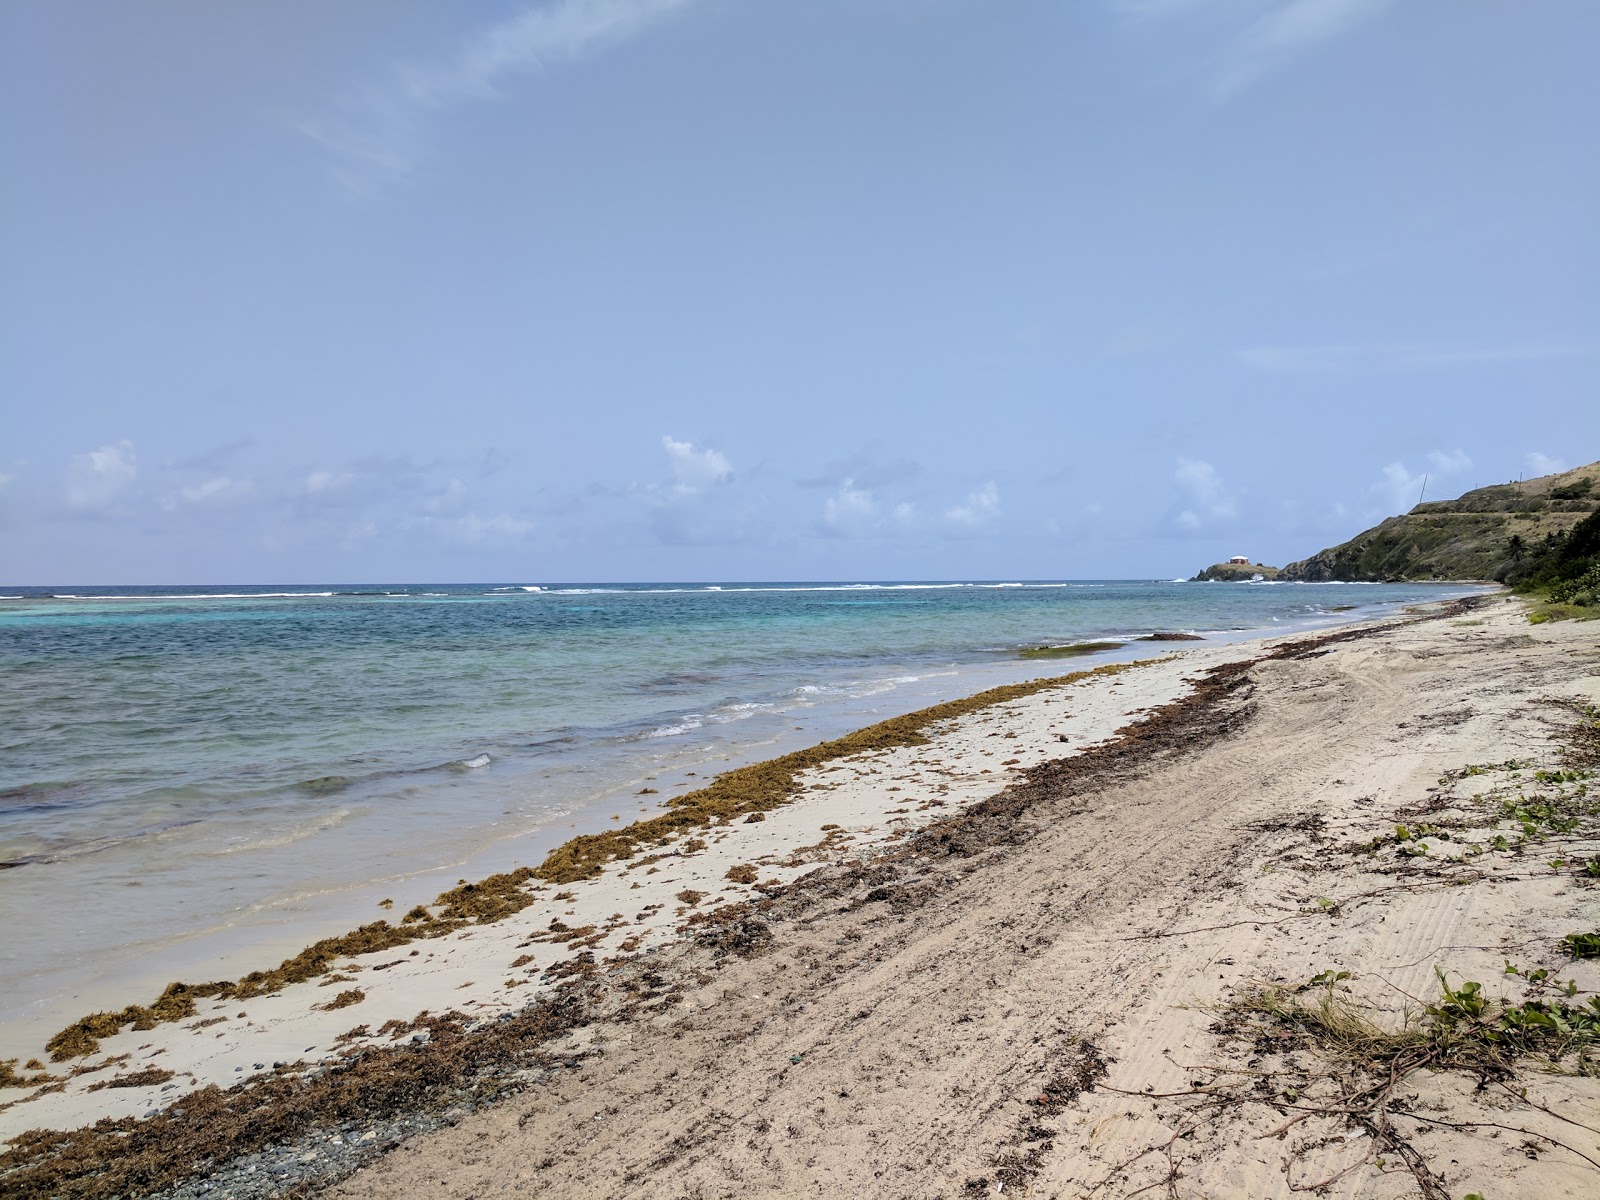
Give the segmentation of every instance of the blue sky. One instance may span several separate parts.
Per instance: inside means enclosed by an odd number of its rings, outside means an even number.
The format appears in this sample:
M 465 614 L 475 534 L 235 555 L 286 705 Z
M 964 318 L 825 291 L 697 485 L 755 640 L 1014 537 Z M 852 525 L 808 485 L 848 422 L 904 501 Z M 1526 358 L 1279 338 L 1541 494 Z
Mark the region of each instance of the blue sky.
M 0 213 L 0 583 L 1169 577 L 1237 552 L 1275 563 L 1308 554 L 1414 502 L 1426 472 L 1432 496 L 1600 458 L 1600 71 L 1600 6 L 1585 0 L 680 0 L 233 0 L 56 0 L 0 6 L 0 144 L 8 180 Z

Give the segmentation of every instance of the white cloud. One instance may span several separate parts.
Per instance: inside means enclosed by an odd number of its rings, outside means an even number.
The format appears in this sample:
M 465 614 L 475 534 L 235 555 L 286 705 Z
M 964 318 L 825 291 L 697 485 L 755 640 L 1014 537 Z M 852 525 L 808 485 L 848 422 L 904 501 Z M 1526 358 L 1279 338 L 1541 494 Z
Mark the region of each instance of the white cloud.
M 880 500 L 874 489 L 859 485 L 854 478 L 841 480 L 835 491 L 824 500 L 822 522 L 824 532 L 841 537 L 862 537 L 892 535 L 909 529 L 916 522 L 917 512 L 915 506 L 908 502 L 888 503 Z
M 315 495 L 339 490 L 353 481 L 355 477 L 349 473 L 338 473 L 326 471 L 317 471 L 308 475 L 305 481 L 305 490 L 308 495 Z
M 74 456 L 69 465 L 66 486 L 66 500 L 69 507 L 79 511 L 90 511 L 107 506 L 131 484 L 137 475 L 134 448 L 130 441 L 125 440 Z
M 1196 18 L 1184 35 L 1198 45 L 1214 27 L 1232 28 L 1232 41 L 1211 55 L 1210 87 L 1221 97 L 1233 96 L 1323 44 L 1346 35 L 1383 13 L 1395 0 L 1109 0 L 1117 14 L 1137 20 Z
M 662 437 L 662 445 L 668 455 L 675 478 L 674 491 L 681 495 L 690 495 L 727 480 L 732 476 L 733 468 L 728 459 L 719 451 L 709 448 L 702 449 L 687 441 L 678 441 L 668 435 Z
M 1383 501 L 1385 516 L 1407 512 L 1418 503 L 1422 496 L 1425 477 L 1422 473 L 1413 474 L 1402 462 L 1397 461 L 1386 465 L 1382 470 L 1381 479 L 1367 490 Z
M 1291 0 L 1273 6 L 1270 11 L 1255 21 L 1228 51 L 1213 81 L 1219 95 L 1236 94 L 1319 44 L 1341 37 L 1385 11 L 1393 0 Z
M 1427 456 L 1435 474 L 1453 474 L 1462 472 L 1471 468 L 1473 464 L 1472 459 L 1460 448 L 1453 451 L 1433 450 Z
M 474 546 L 489 543 L 506 543 L 520 541 L 536 529 L 535 522 L 503 513 L 484 518 L 474 512 L 452 518 L 427 517 L 422 520 L 424 525 L 435 530 L 448 540 Z
M 948 509 L 945 514 L 946 519 L 956 526 L 968 529 L 976 528 L 997 516 L 1000 510 L 1000 497 L 996 484 L 991 481 L 970 493 L 964 501 Z
M 424 499 L 422 506 L 425 512 L 436 514 L 458 513 L 465 503 L 467 489 L 459 479 L 452 478 L 444 488 Z
M 180 488 L 180 497 L 185 503 L 193 505 L 220 505 L 234 502 L 244 498 L 252 491 L 251 481 L 221 476 L 217 476 L 190 487 Z
M 824 504 L 824 524 L 837 531 L 846 531 L 866 523 L 875 522 L 879 514 L 878 506 L 873 495 L 869 490 L 856 487 L 853 479 L 844 479 L 834 494 L 828 497 Z
M 1339 344 L 1251 347 L 1237 353 L 1238 362 L 1255 370 L 1272 373 L 1329 373 L 1333 372 L 1435 369 L 1495 363 L 1545 361 L 1593 355 L 1594 347 L 1569 345 L 1537 344 L 1471 347 L 1413 343 L 1409 344 Z
M 1188 501 L 1177 515 L 1176 520 L 1180 527 L 1189 531 L 1197 531 L 1208 526 L 1231 520 L 1237 516 L 1237 504 L 1222 478 L 1213 465 L 1206 461 L 1179 457 L 1174 478 Z
M 1528 453 L 1525 457 L 1526 466 L 1531 477 L 1536 477 L 1564 472 L 1569 469 L 1568 464 L 1563 460 L 1536 451 Z
M 1379 502 L 1385 515 L 1407 512 L 1422 499 L 1427 499 L 1423 488 L 1432 479 L 1441 475 L 1459 474 L 1470 469 L 1473 465 L 1471 458 L 1459 448 L 1452 451 L 1433 450 L 1427 454 L 1428 470 L 1415 473 L 1401 461 L 1391 462 L 1382 469 L 1381 478 L 1367 488 L 1367 492 Z M 1442 498 L 1430 484 L 1426 491 L 1434 493 L 1434 498 Z
M 408 70 L 403 76 L 408 97 L 423 105 L 438 107 L 489 97 L 508 76 L 543 66 L 551 58 L 575 59 L 597 47 L 631 38 L 665 16 L 688 6 L 693 0 L 560 0 L 534 6 L 474 37 L 455 61 L 435 71 Z
M 336 178 L 357 193 L 368 193 L 381 178 L 403 175 L 413 170 L 419 157 L 423 123 L 428 116 L 500 96 L 502 87 L 515 76 L 542 68 L 555 60 L 575 60 L 598 49 L 636 36 L 663 19 L 690 6 L 696 0 L 550 0 L 529 7 L 516 15 L 469 38 L 454 58 L 429 66 L 398 66 L 388 81 L 354 88 L 340 100 L 337 115 L 302 122 L 300 132 L 334 156 Z

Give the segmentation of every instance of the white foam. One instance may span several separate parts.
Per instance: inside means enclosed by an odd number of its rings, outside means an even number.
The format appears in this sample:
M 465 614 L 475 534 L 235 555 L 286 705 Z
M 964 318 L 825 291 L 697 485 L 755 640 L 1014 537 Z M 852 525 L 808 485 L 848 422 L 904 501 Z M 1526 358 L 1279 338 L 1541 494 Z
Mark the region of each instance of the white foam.
M 681 722 L 673 725 L 661 727 L 651 731 L 644 736 L 653 738 L 676 736 L 702 728 L 703 720 L 698 716 L 691 716 L 686 718 Z
M 710 720 L 718 724 L 727 724 L 752 717 L 764 713 L 782 711 L 776 704 L 762 702 L 754 702 L 729 705 L 710 715 Z
M 86 596 L 78 594 L 51 594 L 48 599 L 62 600 L 113 601 L 248 599 L 273 598 L 326 598 L 336 594 L 331 591 L 313 592 L 223 593 L 180 593 L 124 594 L 97 596 Z
M 219 857 L 243 852 L 277 848 L 292 844 L 339 826 L 353 814 L 351 809 L 338 809 L 319 814 L 294 828 L 273 832 L 254 838 L 240 838 L 222 847 L 207 851 L 209 855 Z
M 1058 582 L 1015 582 L 959 583 L 870 583 L 739 586 L 706 585 L 699 587 L 625 588 L 614 587 L 522 589 L 552 595 L 630 594 L 641 595 L 726 593 L 776 593 L 874 591 L 914 591 L 964 589 L 1056 589 L 1099 585 Z M 496 588 L 496 592 L 514 590 L 507 588 Z

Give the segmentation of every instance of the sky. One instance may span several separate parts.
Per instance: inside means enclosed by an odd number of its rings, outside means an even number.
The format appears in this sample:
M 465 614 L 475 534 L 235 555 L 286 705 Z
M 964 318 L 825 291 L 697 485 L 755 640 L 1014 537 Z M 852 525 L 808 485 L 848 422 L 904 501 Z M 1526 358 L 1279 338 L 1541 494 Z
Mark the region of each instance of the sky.
M 0 584 L 1082 578 L 1178 577 L 1236 553 L 1275 564 L 1306 556 L 1416 502 L 1600 459 L 1600 74 L 1600 6 L 1589 0 L 271 0 L 21 0 L 0 7 Z

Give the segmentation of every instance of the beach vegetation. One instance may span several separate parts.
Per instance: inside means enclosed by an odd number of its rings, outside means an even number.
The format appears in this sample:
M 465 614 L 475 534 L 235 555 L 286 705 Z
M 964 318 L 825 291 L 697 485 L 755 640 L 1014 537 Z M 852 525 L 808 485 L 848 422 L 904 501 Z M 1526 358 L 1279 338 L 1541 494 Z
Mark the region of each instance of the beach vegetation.
M 1249 1047 L 1252 1057 L 1245 1069 L 1216 1068 L 1212 1079 L 1172 1095 L 1194 1099 L 1209 1109 L 1264 1104 L 1289 1117 L 1274 1134 L 1319 1116 L 1356 1128 L 1366 1139 L 1366 1153 L 1324 1184 L 1369 1164 L 1383 1170 L 1391 1155 L 1411 1173 L 1424 1196 L 1446 1196 L 1441 1180 L 1393 1119 L 1400 1116 L 1429 1125 L 1448 1126 L 1415 1105 L 1413 1078 L 1420 1073 L 1454 1073 L 1474 1079 L 1479 1090 L 1496 1087 L 1510 1104 L 1544 1108 L 1515 1083 L 1519 1060 L 1534 1058 L 1544 1072 L 1595 1075 L 1592 1050 L 1600 1035 L 1600 996 L 1578 1000 L 1574 982 L 1554 980 L 1546 969 L 1525 970 L 1508 963 L 1506 973 L 1522 980 L 1522 998 L 1493 997 L 1477 980 L 1453 981 L 1449 973 L 1436 967 L 1438 997 L 1430 1002 L 1409 995 L 1402 1011 L 1380 1010 L 1351 993 L 1351 972 L 1329 968 L 1296 987 L 1259 987 L 1221 1009 L 1213 1031 Z M 1306 1051 L 1322 1062 L 1314 1067 L 1297 1058 Z M 1553 1144 L 1573 1149 L 1549 1135 L 1540 1135 Z M 1516 1125 L 1488 1123 L 1494 1128 L 1516 1130 Z
M 1518 593 L 1532 597 L 1541 603 L 1529 614 L 1532 622 L 1578 618 L 1589 619 L 1600 615 L 1600 510 L 1595 510 L 1564 533 L 1552 533 L 1534 546 L 1530 546 L 1506 577 Z
M 1600 619 L 1600 606 L 1584 606 L 1546 603 L 1528 613 L 1528 619 L 1531 624 L 1542 624 L 1549 621 L 1572 620 L 1587 620 Z
M 1575 998 L 1576 983 L 1551 980 L 1548 970 L 1527 970 L 1508 963 L 1506 974 L 1523 978 L 1531 994 L 1520 1002 L 1491 997 L 1480 982 L 1468 980 L 1453 985 L 1446 970 L 1436 967 L 1439 999 L 1402 1012 L 1398 1023 L 1361 1004 L 1336 986 L 1351 973 L 1326 971 L 1294 990 L 1263 989 L 1235 1003 L 1233 1011 L 1268 1021 L 1364 1072 L 1402 1076 L 1420 1069 L 1459 1070 L 1505 1079 L 1517 1057 L 1536 1053 L 1552 1068 L 1571 1058 L 1570 1067 L 1582 1074 L 1594 1073 L 1588 1052 L 1600 1036 L 1600 995 L 1569 1005 L 1549 993 Z M 1309 1003 L 1298 997 L 1309 990 L 1316 994 Z
M 1562 946 L 1573 959 L 1600 958 L 1600 932 L 1587 932 L 1585 933 L 1572 933 L 1565 936 L 1562 941 Z

